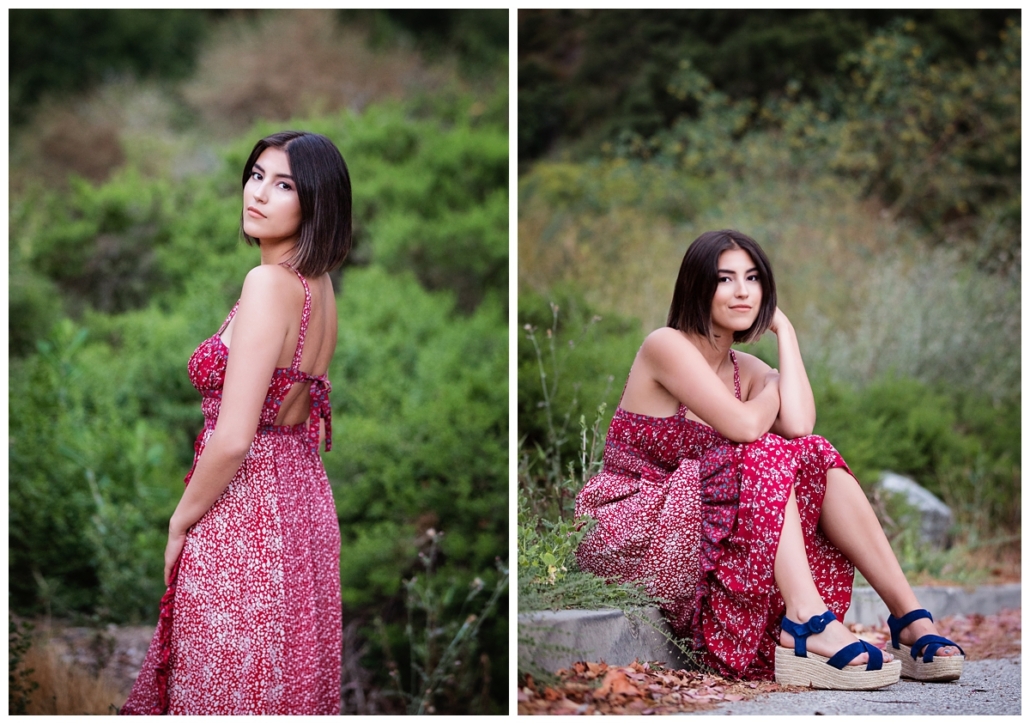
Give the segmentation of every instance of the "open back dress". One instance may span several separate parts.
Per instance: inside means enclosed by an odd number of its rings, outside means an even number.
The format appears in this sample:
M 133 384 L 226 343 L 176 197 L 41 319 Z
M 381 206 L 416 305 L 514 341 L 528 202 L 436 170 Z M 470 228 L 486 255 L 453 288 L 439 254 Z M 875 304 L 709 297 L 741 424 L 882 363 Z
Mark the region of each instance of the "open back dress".
M 328 377 L 308 374 L 300 369 L 312 299 L 306 278 L 294 270 L 304 287 L 305 298 L 297 345 L 291 366 L 274 370 L 251 449 L 223 494 L 190 530 L 162 602 L 157 628 L 136 683 L 121 713 L 130 714 L 334 714 L 340 713 L 341 617 L 339 569 L 340 533 L 330 486 L 318 452 L 320 421 L 324 420 L 326 451 L 332 446 Z M 203 396 L 204 427 L 195 444 L 194 467 L 216 425 L 229 351 L 220 336 L 237 311 L 238 301 L 217 334 L 201 343 L 188 362 L 189 379 Z M 293 427 L 276 424 L 278 412 L 289 390 L 297 383 L 310 383 L 310 418 Z

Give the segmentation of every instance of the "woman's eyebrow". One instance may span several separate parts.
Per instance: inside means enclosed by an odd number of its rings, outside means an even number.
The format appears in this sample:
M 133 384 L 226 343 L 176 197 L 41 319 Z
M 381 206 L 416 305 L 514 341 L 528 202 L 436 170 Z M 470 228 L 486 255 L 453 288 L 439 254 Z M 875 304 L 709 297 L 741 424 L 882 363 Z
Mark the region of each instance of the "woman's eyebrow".
M 717 272 L 719 274 L 733 274 L 737 270 L 727 269 L 718 269 Z M 758 271 L 757 267 L 752 267 L 743 273 L 747 274 Z
M 260 173 L 264 174 L 267 172 L 257 163 L 253 164 L 253 168 L 258 170 Z M 293 179 L 292 175 L 288 174 L 284 174 L 280 173 L 275 176 L 284 178 Z

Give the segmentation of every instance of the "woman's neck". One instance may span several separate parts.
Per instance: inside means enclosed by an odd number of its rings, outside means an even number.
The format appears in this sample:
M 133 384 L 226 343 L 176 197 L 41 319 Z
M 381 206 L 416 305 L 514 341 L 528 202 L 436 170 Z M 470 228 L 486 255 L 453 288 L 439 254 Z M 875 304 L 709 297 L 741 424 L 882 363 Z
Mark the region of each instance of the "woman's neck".
M 261 242 L 260 246 L 261 260 L 261 265 L 272 264 L 276 265 L 288 261 L 292 255 L 297 243 L 292 242 L 276 243 Z
M 718 373 L 722 365 L 729 361 L 729 352 L 733 343 L 733 334 L 725 332 L 719 333 L 713 332 L 712 337 L 703 337 L 699 335 L 691 335 L 696 346 L 714 371 Z

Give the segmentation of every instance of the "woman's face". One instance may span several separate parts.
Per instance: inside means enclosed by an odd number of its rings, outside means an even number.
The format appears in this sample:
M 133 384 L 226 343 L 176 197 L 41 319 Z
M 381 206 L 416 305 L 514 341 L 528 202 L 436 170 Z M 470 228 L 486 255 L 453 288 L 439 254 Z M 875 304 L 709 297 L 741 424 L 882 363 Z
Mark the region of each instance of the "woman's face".
M 712 330 L 714 334 L 729 333 L 748 330 L 754 323 L 760 310 L 762 299 L 762 287 L 757 268 L 749 254 L 741 249 L 731 249 L 721 253 L 718 262 L 718 280 L 711 308 Z
M 254 164 L 251 175 L 244 187 L 243 196 L 243 229 L 246 234 L 265 243 L 296 242 L 301 222 L 301 209 L 295 183 L 292 177 L 287 154 L 281 149 L 269 147 L 262 152 Z

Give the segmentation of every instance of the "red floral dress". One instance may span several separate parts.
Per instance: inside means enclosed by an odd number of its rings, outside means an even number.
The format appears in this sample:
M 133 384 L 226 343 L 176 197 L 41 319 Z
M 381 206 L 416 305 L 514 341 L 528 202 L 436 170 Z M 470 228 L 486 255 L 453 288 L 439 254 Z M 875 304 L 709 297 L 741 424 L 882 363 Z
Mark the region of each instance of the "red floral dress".
M 224 493 L 189 531 L 171 583 L 162 600 L 158 626 L 135 685 L 121 714 L 339 714 L 342 640 L 339 571 L 340 533 L 330 486 L 318 452 L 319 422 L 325 420 L 326 450 L 331 449 L 329 379 L 304 373 L 300 367 L 312 300 L 307 281 L 297 273 L 306 291 L 298 342 L 291 366 L 274 370 L 251 449 Z M 187 365 L 191 381 L 202 394 L 205 423 L 195 445 L 194 468 L 217 422 L 229 350 L 219 338 L 238 308 L 238 301 L 218 333 L 199 345 Z M 296 426 L 276 425 L 277 413 L 292 385 L 310 382 L 310 419 Z
M 774 581 L 773 565 L 791 486 L 795 488 L 808 559 L 817 588 L 828 607 L 841 619 L 850 605 L 854 568 L 841 552 L 828 541 L 818 526 L 828 468 L 848 466 L 829 442 L 815 434 L 791 440 L 769 433 L 746 445 L 732 442 L 707 425 L 688 419 L 682 405 L 675 417 L 657 418 L 617 409 L 607 435 L 602 471 L 585 485 L 577 497 L 576 515 L 591 515 L 599 522 L 577 550 L 579 567 L 612 581 L 642 581 L 650 594 L 667 600 L 662 608 L 675 635 L 691 639 L 702 660 L 722 674 L 747 679 L 773 679 L 774 653 L 785 606 Z M 740 398 L 739 368 L 733 351 L 735 395 Z

